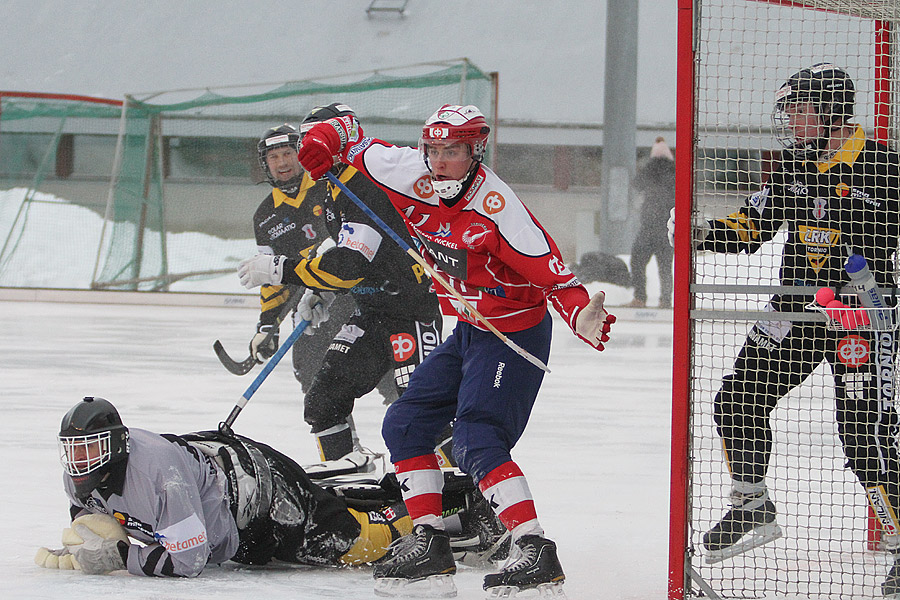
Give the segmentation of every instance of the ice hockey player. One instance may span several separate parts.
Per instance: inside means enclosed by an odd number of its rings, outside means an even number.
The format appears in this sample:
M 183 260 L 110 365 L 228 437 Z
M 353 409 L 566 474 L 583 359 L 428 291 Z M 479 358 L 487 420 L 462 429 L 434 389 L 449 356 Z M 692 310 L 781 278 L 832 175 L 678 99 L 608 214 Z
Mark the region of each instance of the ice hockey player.
M 311 481 L 299 464 L 268 446 L 241 436 L 208 431 L 173 436 L 125 426 L 113 404 L 101 398 L 85 397 L 62 418 L 59 436 L 60 454 L 64 469 L 64 488 L 71 505 L 72 527 L 63 533 L 64 548 L 57 550 L 40 549 L 35 558 L 39 565 L 51 568 L 76 568 L 93 575 L 126 568 L 133 575 L 183 577 L 198 576 L 206 566 L 231 560 L 245 564 L 263 565 L 276 558 L 282 562 L 316 565 L 358 565 L 384 557 L 389 545 L 412 527 L 399 495 L 382 484 L 385 505 L 394 501 L 393 509 L 370 510 L 349 508 L 348 501 Z M 457 485 L 457 494 L 447 511 L 459 533 L 454 550 L 462 554 L 493 553 L 503 544 L 484 500 L 468 480 L 448 473 L 448 480 Z M 103 514 L 119 522 L 99 522 L 89 516 Z M 378 499 L 370 493 L 368 503 Z
M 850 282 L 845 266 L 849 251 L 863 256 L 882 289 L 895 288 L 893 255 L 900 241 L 900 155 L 867 137 L 862 127 L 853 123 L 855 88 L 847 72 L 831 63 L 820 63 L 795 73 L 776 91 L 773 118 L 776 135 L 785 148 L 766 185 L 747 199 L 743 207 L 725 218 L 701 223 L 696 249 L 718 252 L 755 252 L 785 225 L 788 231 L 780 268 L 781 285 L 838 290 Z M 823 361 L 828 361 L 835 378 L 836 418 L 848 468 L 858 477 L 895 553 L 900 551 L 900 463 L 896 441 L 899 420 L 894 405 L 893 381 L 896 331 L 828 331 L 824 323 L 773 318 L 755 324 L 734 363 L 733 373 L 726 376 L 715 399 L 715 419 L 732 479 L 731 508 L 702 538 L 709 562 L 717 562 L 778 538 L 782 534 L 766 484 L 773 439 L 770 416 L 780 399 L 808 378 Z M 778 313 L 803 312 L 810 296 L 785 292 L 771 298 L 768 309 Z M 900 593 L 900 557 L 881 588 L 887 597 Z
M 316 437 L 321 459 L 328 462 L 329 472 L 339 468 L 356 469 L 370 456 L 355 449 L 349 419 L 356 399 L 370 392 L 386 373 L 392 374 L 398 395 L 405 391 L 410 373 L 441 340 L 441 319 L 438 300 L 429 277 L 421 266 L 382 233 L 374 221 L 337 189 L 322 181 L 308 194 L 323 211 L 327 232 L 335 243 L 330 249 L 311 258 L 262 254 L 242 262 L 239 272 L 242 283 L 249 289 L 276 280 L 269 276 L 277 261 L 280 283 L 307 287 L 299 307 L 317 326 L 328 317 L 327 306 L 336 295 L 353 298 L 356 307 L 330 345 L 305 399 L 304 417 Z M 332 171 L 352 191 L 365 200 L 375 213 L 399 230 L 404 231 L 402 220 L 393 208 L 387 195 L 351 166 L 336 164 Z M 300 137 L 318 122 L 354 114 L 346 105 L 334 103 L 327 106 L 315 107 L 301 123 Z M 446 432 L 433 446 L 449 445 Z M 438 450 L 443 460 L 450 462 L 449 449 Z M 263 277 L 254 274 L 257 264 L 262 265 Z
M 320 195 L 310 191 L 316 185 L 301 168 L 296 156 L 300 142 L 300 134 L 294 127 L 286 124 L 266 130 L 257 145 L 258 163 L 272 189 L 271 193 L 262 201 L 252 217 L 258 252 L 298 258 L 314 256 L 321 243 L 329 238 L 323 218 L 324 211 Z M 260 363 L 271 357 L 279 346 L 278 317 L 290 294 L 304 294 L 303 286 L 267 285 L 260 288 L 260 314 L 256 333 L 250 343 L 250 354 Z M 292 347 L 294 372 L 304 392 L 308 392 L 325 353 L 339 327 L 329 324 L 314 328 L 306 328 L 310 335 Z M 336 301 L 329 309 L 338 323 L 353 312 L 354 306 L 348 297 Z M 294 311 L 294 319 L 302 318 L 298 311 Z M 274 333 L 266 343 L 267 334 L 274 329 Z
M 297 157 L 301 135 L 293 126 L 285 125 L 268 129 L 256 145 L 259 165 L 273 189 L 255 211 L 253 223 L 259 253 L 284 256 L 294 259 L 312 259 L 334 245 L 325 221 L 325 203 L 328 199 L 326 186 L 309 178 L 300 166 Z M 350 295 L 332 296 L 332 302 L 319 304 L 314 315 L 308 301 L 319 298 L 307 295 L 293 313 L 294 327 L 299 319 L 314 320 L 316 325 L 305 328 L 306 337 L 294 344 L 292 351 L 294 372 L 303 389 L 305 406 L 321 407 L 311 415 L 308 409 L 306 419 L 316 433 L 337 427 L 339 431 L 330 439 L 327 434 L 318 436 L 321 460 L 326 461 L 341 460 L 345 471 L 370 471 L 375 468 L 372 454 L 362 450 L 350 415 L 355 397 L 344 398 L 356 390 L 336 391 L 342 403 L 336 407 L 321 391 L 332 384 L 327 376 L 318 377 L 318 384 L 313 385 L 317 375 L 332 373 L 333 354 L 327 354 L 330 347 L 344 342 L 333 341 L 345 322 L 355 313 L 356 305 Z M 302 285 L 263 285 L 260 289 L 261 310 L 256 333 L 250 344 L 251 355 L 260 363 L 272 356 L 278 347 L 278 317 L 290 295 L 299 295 L 295 300 L 300 300 L 307 288 Z M 399 394 L 393 373 L 376 382 L 386 404 L 392 402 Z M 342 413 L 325 419 L 333 422 L 322 425 L 320 416 L 327 411 Z M 367 376 L 365 393 L 377 385 L 369 386 Z M 350 385 L 344 378 L 342 388 Z M 274 335 L 266 336 L 274 328 Z
M 577 335 L 601 351 L 614 318 L 603 309 L 604 293 L 591 297 L 563 262 L 555 243 L 508 186 L 482 163 L 490 130 L 482 113 L 474 106 L 444 105 L 426 121 L 418 149 L 397 147 L 363 135 L 358 121 L 353 114 L 332 118 L 309 129 L 300 148 L 300 162 L 314 179 L 323 176 L 337 156 L 385 191 L 422 248 L 427 250 L 427 260 L 495 327 L 542 362 L 550 356 L 551 318 L 547 308 L 549 300 Z M 454 418 L 453 451 L 461 469 L 472 476 L 514 539 L 513 553 L 503 570 L 485 576 L 484 587 L 494 596 L 510 595 L 524 589 L 560 590 L 564 577 L 554 543 L 544 536 L 524 475 L 509 453 L 524 431 L 544 373 L 516 353 L 457 304 L 452 294 L 438 289 L 445 312 L 456 309 L 460 317 L 453 334 L 424 360 L 412 375 L 406 392 L 388 408 L 382 429 L 414 527 L 413 533 L 393 549 L 390 558 L 375 565 L 376 593 L 403 594 L 422 586 L 422 593 L 442 593 L 455 587 L 451 579 L 456 567 L 441 517 L 442 478 L 432 447 L 435 436 Z

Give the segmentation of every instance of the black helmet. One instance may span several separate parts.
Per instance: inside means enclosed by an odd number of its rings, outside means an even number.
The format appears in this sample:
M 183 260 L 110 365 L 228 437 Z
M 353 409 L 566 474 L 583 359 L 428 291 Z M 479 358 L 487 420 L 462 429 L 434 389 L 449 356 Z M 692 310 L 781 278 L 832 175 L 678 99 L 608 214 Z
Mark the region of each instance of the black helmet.
M 325 121 L 332 118 L 347 116 L 356 116 L 353 110 L 347 105 L 340 103 L 333 103 L 326 106 L 317 106 L 313 108 L 300 124 L 300 132 L 301 138 L 317 123 Z
M 60 457 L 66 472 L 71 478 L 78 496 L 86 496 L 103 483 L 112 468 L 119 463 L 127 461 L 129 450 L 129 433 L 114 406 L 104 398 L 86 397 L 63 416 L 58 437 L 60 450 Z
M 815 158 L 828 142 L 831 131 L 842 126 L 853 116 L 855 99 L 855 88 L 851 79 L 844 70 L 830 63 L 819 63 L 794 73 L 776 92 L 776 101 L 772 117 L 776 136 L 782 144 L 800 158 Z M 788 119 L 785 110 L 786 105 L 795 102 L 811 102 L 827 131 L 826 135 L 814 141 L 801 142 L 796 139 L 788 126 Z
M 280 126 L 268 129 L 260 139 L 257 145 L 258 155 L 258 162 L 268 181 L 273 187 L 277 187 L 287 194 L 293 194 L 298 190 L 302 177 L 302 173 L 286 181 L 276 180 L 270 170 L 266 158 L 268 151 L 276 148 L 288 146 L 294 149 L 295 153 L 299 153 L 300 135 L 296 129 L 290 125 L 284 124 Z

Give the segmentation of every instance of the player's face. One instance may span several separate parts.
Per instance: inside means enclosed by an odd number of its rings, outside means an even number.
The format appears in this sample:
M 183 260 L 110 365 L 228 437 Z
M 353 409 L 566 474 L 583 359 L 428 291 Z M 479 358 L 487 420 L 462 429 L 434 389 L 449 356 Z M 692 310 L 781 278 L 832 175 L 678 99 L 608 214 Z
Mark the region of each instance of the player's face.
M 91 471 L 102 462 L 103 456 L 108 449 L 108 440 L 93 439 L 89 441 L 80 440 L 76 441 L 63 442 L 63 446 L 66 460 L 70 474 L 74 474 L 87 473 Z
M 785 105 L 784 111 L 788 118 L 788 124 L 794 136 L 798 141 L 802 142 L 816 139 L 822 136 L 823 125 L 820 118 L 817 113 L 813 104 L 809 102 L 794 102 Z
M 269 150 L 266 155 L 266 161 L 269 169 L 275 179 L 279 181 L 288 181 L 292 178 L 301 174 L 301 167 L 296 153 L 292 147 L 285 146 Z
M 434 180 L 456 180 L 463 179 L 468 173 L 472 160 L 469 148 L 466 144 L 458 142 L 449 145 L 439 144 L 426 144 L 426 151 Z

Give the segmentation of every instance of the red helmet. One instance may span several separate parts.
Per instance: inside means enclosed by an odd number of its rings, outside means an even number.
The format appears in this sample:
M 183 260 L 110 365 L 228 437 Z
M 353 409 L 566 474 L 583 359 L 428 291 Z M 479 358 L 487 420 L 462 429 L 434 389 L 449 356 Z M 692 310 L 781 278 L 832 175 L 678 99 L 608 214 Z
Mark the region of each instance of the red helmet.
M 445 104 L 426 120 L 421 139 L 421 144 L 464 142 L 470 149 L 472 158 L 477 161 L 482 161 L 486 148 L 490 129 L 483 114 L 477 107 L 470 105 L 464 106 Z

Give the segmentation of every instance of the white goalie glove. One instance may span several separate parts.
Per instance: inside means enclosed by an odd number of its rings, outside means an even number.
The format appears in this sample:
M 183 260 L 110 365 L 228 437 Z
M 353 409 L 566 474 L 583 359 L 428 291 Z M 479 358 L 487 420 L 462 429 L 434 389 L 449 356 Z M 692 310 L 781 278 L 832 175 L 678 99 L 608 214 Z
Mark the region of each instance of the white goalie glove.
M 37 565 L 43 568 L 66 570 L 80 570 L 81 567 L 67 548 L 57 549 L 49 549 L 45 547 L 40 547 L 36 554 L 34 560 Z
M 337 295 L 331 292 L 320 292 L 307 288 L 298 303 L 297 312 L 300 318 L 310 323 L 303 332 L 308 335 L 314 335 L 319 325 L 327 321 L 330 316 L 329 309 Z
M 246 259 L 239 264 L 237 272 L 241 285 L 247 289 L 251 289 L 262 285 L 278 285 L 282 283 L 283 269 L 283 264 L 286 257 L 279 255 L 259 254 L 250 258 Z
M 129 546 L 128 537 L 121 525 L 110 516 L 98 514 L 90 514 L 75 519 L 72 523 L 72 527 L 63 531 L 62 541 L 66 549 L 73 557 L 84 573 L 91 574 L 102 574 L 126 568 L 127 555 Z
M 710 225 L 707 220 L 700 218 L 695 218 L 692 227 L 692 243 L 694 248 L 699 247 L 705 240 L 710 229 Z M 671 246 L 675 248 L 675 208 L 670 209 L 670 216 L 666 224 L 668 240 Z
M 668 240 L 672 248 L 676 247 L 675 246 L 675 207 L 673 207 L 670 212 L 669 218 L 667 222 L 667 230 Z
M 575 328 L 576 334 L 600 351 L 604 350 L 604 345 L 609 339 L 610 326 L 616 321 L 616 317 L 608 313 L 603 306 L 605 299 L 605 293 L 601 291 L 592 297 L 588 305 L 581 310 L 576 317 Z

